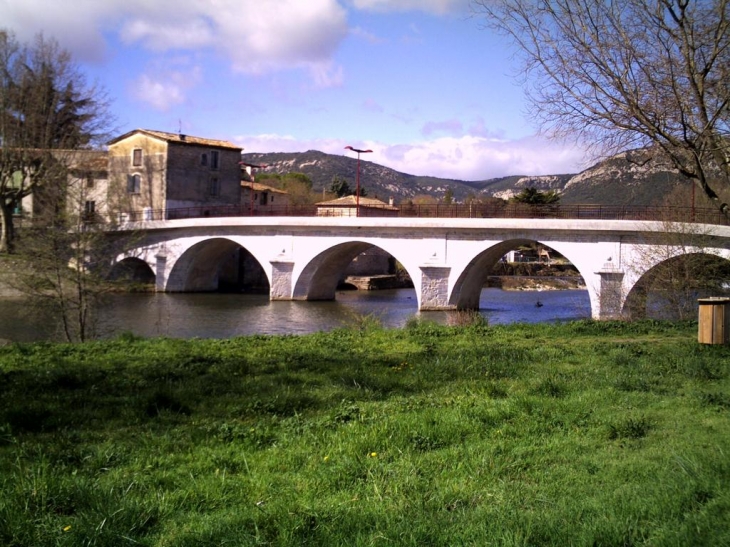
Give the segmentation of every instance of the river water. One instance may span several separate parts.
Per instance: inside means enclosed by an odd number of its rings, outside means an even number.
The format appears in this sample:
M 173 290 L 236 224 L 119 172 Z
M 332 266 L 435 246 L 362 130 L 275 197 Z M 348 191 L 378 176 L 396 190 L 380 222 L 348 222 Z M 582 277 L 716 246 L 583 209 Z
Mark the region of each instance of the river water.
M 148 293 L 114 295 L 104 306 L 96 329 L 100 337 L 112 337 L 128 331 L 146 337 L 201 338 L 223 338 L 251 334 L 298 334 L 330 330 L 358 323 L 368 316 L 378 319 L 384 327 L 403 327 L 412 316 L 447 324 L 455 320 L 455 312 L 418 312 L 416 294 L 412 288 L 376 291 L 338 291 L 335 301 L 315 302 L 269 301 L 268 295 L 207 293 L 185 294 Z M 481 312 L 491 324 L 522 322 L 565 321 L 590 318 L 589 294 L 584 290 L 522 291 L 505 291 L 495 288 L 484 288 L 481 295 Z M 31 313 L 22 300 L 3 297 L 0 301 L 0 339 L 24 342 L 53 339 L 56 328 L 47 318 Z

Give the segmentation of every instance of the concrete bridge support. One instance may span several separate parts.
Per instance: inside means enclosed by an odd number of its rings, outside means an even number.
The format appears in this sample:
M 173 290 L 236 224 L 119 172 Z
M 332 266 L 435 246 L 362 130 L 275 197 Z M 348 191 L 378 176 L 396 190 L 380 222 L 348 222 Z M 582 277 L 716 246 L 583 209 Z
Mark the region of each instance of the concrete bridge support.
M 600 279 L 600 286 L 598 294 L 598 308 L 593 310 L 593 318 L 602 320 L 619 319 L 624 317 L 625 292 L 624 289 L 624 272 L 616 268 L 607 268 L 596 273 Z
M 291 300 L 293 288 L 293 278 L 294 262 L 284 259 L 272 259 L 271 265 L 270 300 Z
M 449 303 L 449 282 L 451 270 L 450 266 L 440 265 L 424 265 L 420 267 L 421 273 L 420 296 L 420 310 L 424 311 L 437 310 L 444 310 L 455 309 L 455 306 Z

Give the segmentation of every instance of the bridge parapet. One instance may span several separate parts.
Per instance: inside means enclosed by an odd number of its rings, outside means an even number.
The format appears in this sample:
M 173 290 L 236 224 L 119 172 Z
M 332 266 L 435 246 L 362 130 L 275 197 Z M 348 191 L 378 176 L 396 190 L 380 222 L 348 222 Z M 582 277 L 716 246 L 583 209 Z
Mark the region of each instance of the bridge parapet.
M 672 206 L 619 206 L 588 204 L 533 205 L 507 202 L 501 204 L 400 204 L 396 210 L 384 203 L 380 212 L 377 206 L 368 205 L 368 216 L 377 218 L 398 217 L 402 218 L 469 219 L 565 219 L 650 221 L 726 225 L 730 225 L 730 219 L 717 208 L 678 207 Z M 270 206 L 265 210 L 252 211 L 248 205 L 227 206 L 204 206 L 153 210 L 149 208 L 119 213 L 117 220 L 122 224 L 130 222 L 157 221 L 203 218 L 208 219 L 238 217 L 258 218 L 275 217 L 318 217 L 321 213 L 315 205 L 292 205 Z M 338 213 L 338 218 L 361 217 L 355 208 Z

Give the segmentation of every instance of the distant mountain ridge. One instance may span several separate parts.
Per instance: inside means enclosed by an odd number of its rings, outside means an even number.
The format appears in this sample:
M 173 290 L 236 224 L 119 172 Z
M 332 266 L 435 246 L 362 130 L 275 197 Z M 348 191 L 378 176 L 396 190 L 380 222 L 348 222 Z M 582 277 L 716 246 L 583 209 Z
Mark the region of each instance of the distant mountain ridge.
M 636 161 L 635 153 L 627 152 L 604 160 L 579 173 L 538 176 L 510 176 L 478 181 L 468 181 L 406 174 L 378 164 L 360 159 L 360 182 L 370 196 L 386 201 L 392 196 L 398 204 L 424 194 L 441 200 L 450 188 L 456 202 L 462 202 L 471 196 L 509 198 L 531 186 L 543 191 L 556 190 L 561 196 L 561 203 L 569 204 L 586 203 L 606 205 L 658 205 L 680 185 L 690 185 L 689 181 L 665 165 L 658 164 L 650 160 Z M 305 173 L 313 182 L 313 188 L 318 191 L 329 188 L 335 176 L 344 179 L 354 188 L 356 179 L 357 159 L 343 155 L 335 155 L 311 150 L 299 153 L 247 153 L 242 156 L 244 161 L 257 164 L 268 164 L 266 172 L 283 174 L 290 172 Z

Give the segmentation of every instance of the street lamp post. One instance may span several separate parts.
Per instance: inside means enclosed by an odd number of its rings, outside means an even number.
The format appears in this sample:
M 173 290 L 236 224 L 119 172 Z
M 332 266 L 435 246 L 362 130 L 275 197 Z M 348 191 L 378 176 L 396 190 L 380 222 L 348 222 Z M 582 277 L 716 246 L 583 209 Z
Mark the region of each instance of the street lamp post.
M 364 150 L 356 149 L 351 146 L 346 146 L 345 149 L 348 149 L 357 153 L 357 157 L 358 163 L 357 162 L 356 183 L 356 216 L 360 216 L 359 212 L 360 188 L 360 183 L 359 179 L 360 173 L 360 153 L 372 153 L 372 150 Z

